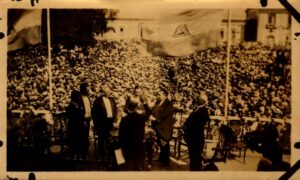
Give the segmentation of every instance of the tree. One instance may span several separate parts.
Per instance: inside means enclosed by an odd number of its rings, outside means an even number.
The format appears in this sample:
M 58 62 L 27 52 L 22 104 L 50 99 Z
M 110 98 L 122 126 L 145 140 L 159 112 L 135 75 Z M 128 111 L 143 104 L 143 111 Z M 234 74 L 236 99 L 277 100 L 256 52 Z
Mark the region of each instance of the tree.
M 116 17 L 119 12 L 119 10 L 107 9 L 105 9 L 100 12 L 102 13 L 96 13 L 95 16 L 96 17 L 93 22 L 94 32 L 96 34 L 101 34 L 99 35 L 103 36 L 103 34 L 110 31 L 114 31 L 115 33 L 115 29 L 113 27 L 109 27 L 108 25 L 108 21 L 112 21 L 116 19 Z
M 54 9 L 50 11 L 51 25 L 51 38 L 52 44 L 62 44 L 67 47 L 72 47 L 75 45 L 80 45 L 84 46 L 91 45 L 95 43 L 94 34 L 99 34 L 99 32 L 102 36 L 105 32 L 112 30 L 112 28 L 108 26 L 108 20 L 115 20 L 118 10 L 106 9 Z

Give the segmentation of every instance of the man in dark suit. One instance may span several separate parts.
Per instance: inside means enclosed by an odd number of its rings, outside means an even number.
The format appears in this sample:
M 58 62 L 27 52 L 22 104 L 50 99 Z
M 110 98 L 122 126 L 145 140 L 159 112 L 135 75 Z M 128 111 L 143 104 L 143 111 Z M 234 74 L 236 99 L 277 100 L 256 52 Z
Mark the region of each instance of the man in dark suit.
M 202 162 L 201 153 L 203 152 L 204 144 L 205 140 L 204 133 L 205 126 L 209 120 L 209 115 L 208 110 L 206 106 L 208 100 L 207 96 L 203 93 L 199 96 L 197 104 L 199 106 L 193 111 L 185 122 L 183 126 L 184 132 L 184 140 L 186 141 L 188 148 L 190 163 L 190 170 L 193 171 L 199 171 L 201 170 Z
M 72 160 L 76 155 L 79 158 L 82 158 L 78 156 L 82 154 L 81 147 L 84 142 L 84 137 L 82 132 L 84 131 L 84 127 L 83 123 L 84 123 L 83 119 L 84 115 L 83 109 L 80 107 L 81 97 L 80 93 L 81 92 L 73 90 L 71 94 L 71 101 L 69 105 L 66 109 L 66 113 L 68 120 L 67 132 L 68 136 L 67 135 L 70 148 L 70 153 Z
M 159 95 L 158 100 L 153 108 L 152 113 L 153 116 L 155 120 L 151 123 L 157 135 L 157 140 L 158 144 L 160 147 L 160 155 L 158 160 L 161 162 L 160 166 L 168 166 L 169 164 L 170 148 L 169 141 L 171 140 L 172 136 L 174 121 L 173 115 L 175 110 L 172 104 L 167 97 L 168 97 L 168 93 L 165 89 L 161 89 L 159 93 Z
M 120 124 L 119 133 L 119 143 L 126 161 L 126 170 L 141 170 L 143 166 L 143 162 L 145 153 L 144 146 L 145 123 L 149 117 L 151 112 L 149 107 L 145 101 L 141 102 L 138 97 L 131 97 L 128 99 L 127 110 L 127 116 L 123 117 Z M 143 103 L 145 109 L 140 109 L 140 103 Z
M 111 96 L 111 91 L 108 85 L 104 84 L 101 88 L 103 94 L 98 97 L 94 102 L 92 110 L 93 121 L 94 125 L 95 131 L 99 137 L 98 146 L 98 154 L 99 158 L 103 161 L 106 161 L 109 156 L 108 151 L 109 140 L 111 136 L 111 132 L 113 129 L 113 124 L 116 120 L 117 116 L 117 109 L 115 101 Z
M 88 90 L 89 84 L 86 82 L 85 82 L 80 85 L 81 102 L 80 105 L 84 112 L 83 123 L 83 135 L 82 154 L 82 158 L 86 160 L 88 158 L 89 146 L 89 133 L 90 129 L 91 113 L 91 105 L 89 97 L 89 88 Z

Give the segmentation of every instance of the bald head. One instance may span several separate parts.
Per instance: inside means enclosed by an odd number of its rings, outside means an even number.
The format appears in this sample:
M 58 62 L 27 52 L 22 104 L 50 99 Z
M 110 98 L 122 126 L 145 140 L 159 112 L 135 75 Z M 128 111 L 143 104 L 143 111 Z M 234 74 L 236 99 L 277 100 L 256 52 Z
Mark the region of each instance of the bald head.
M 201 105 L 209 103 L 208 102 L 208 98 L 205 92 L 201 92 L 198 98 L 198 100 L 200 104 Z

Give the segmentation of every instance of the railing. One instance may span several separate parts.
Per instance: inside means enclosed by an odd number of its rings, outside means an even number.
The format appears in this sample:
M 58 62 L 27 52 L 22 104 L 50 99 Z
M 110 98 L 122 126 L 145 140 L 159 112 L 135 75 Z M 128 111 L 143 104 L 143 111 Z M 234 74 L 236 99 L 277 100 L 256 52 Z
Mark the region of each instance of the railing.
M 53 125 L 54 121 L 53 120 L 53 114 L 50 113 L 50 111 L 44 110 L 33 110 L 34 115 L 43 114 L 45 119 L 49 124 Z M 241 120 L 241 118 L 240 117 L 234 116 L 228 116 L 227 118 L 224 116 L 210 116 L 210 119 L 214 121 L 214 120 L 218 120 L 222 123 L 226 125 L 228 121 L 237 120 Z M 272 120 L 275 122 L 282 124 L 287 123 L 291 123 L 291 119 L 270 118 L 269 118 L 260 118 L 258 119 L 262 122 L 271 122 Z M 182 117 L 174 117 L 178 119 L 177 120 L 175 124 L 175 127 L 181 126 L 184 121 L 188 118 L 189 114 L 183 112 Z M 19 113 L 20 115 L 20 117 L 23 117 L 21 116 L 29 110 L 12 110 L 12 113 Z M 249 121 L 253 121 L 252 122 L 257 120 L 257 118 L 251 117 L 244 117 L 242 118 L 245 122 Z
M 210 116 L 211 120 L 220 120 L 221 122 L 228 121 L 236 120 L 240 120 L 242 119 L 236 116 L 228 116 L 227 118 L 224 116 Z M 275 122 L 283 124 L 286 123 L 291 123 L 291 120 L 289 119 L 272 118 L 260 118 L 258 119 L 262 122 L 271 122 L 273 120 Z M 243 117 L 241 118 L 247 122 L 248 121 L 252 121 L 252 122 L 257 120 L 257 118 L 251 117 Z
M 52 116 L 52 115 L 49 111 L 45 110 L 33 110 L 35 109 L 32 110 L 35 116 L 36 115 L 42 114 L 45 119 L 46 120 L 48 124 L 53 125 L 54 123 Z M 29 110 L 12 110 L 11 112 L 14 114 L 20 114 L 20 118 L 21 117 L 26 113 L 29 113 Z

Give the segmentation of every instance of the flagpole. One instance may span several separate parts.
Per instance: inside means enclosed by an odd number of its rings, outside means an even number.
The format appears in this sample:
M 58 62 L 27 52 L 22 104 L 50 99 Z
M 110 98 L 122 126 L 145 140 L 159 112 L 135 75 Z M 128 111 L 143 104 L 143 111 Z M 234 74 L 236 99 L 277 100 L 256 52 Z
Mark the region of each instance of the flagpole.
M 226 121 L 228 117 L 228 110 L 229 96 L 228 98 L 229 90 L 229 74 L 230 58 L 230 49 L 231 33 L 231 18 L 230 9 L 228 9 L 228 19 L 227 34 L 228 32 L 227 41 L 227 52 L 226 69 L 226 81 L 225 98 L 225 110 L 224 108 L 225 115 Z
M 141 40 L 143 35 L 142 32 L 142 23 L 144 22 L 139 22 L 138 26 L 140 27 L 138 27 L 139 31 L 139 40 Z
M 49 82 L 49 96 L 50 110 L 54 109 L 53 108 L 53 100 L 52 83 L 52 72 L 51 68 L 52 70 L 51 55 L 51 37 L 50 20 L 50 10 L 48 7 L 47 12 L 47 32 L 48 48 L 48 66 Z

